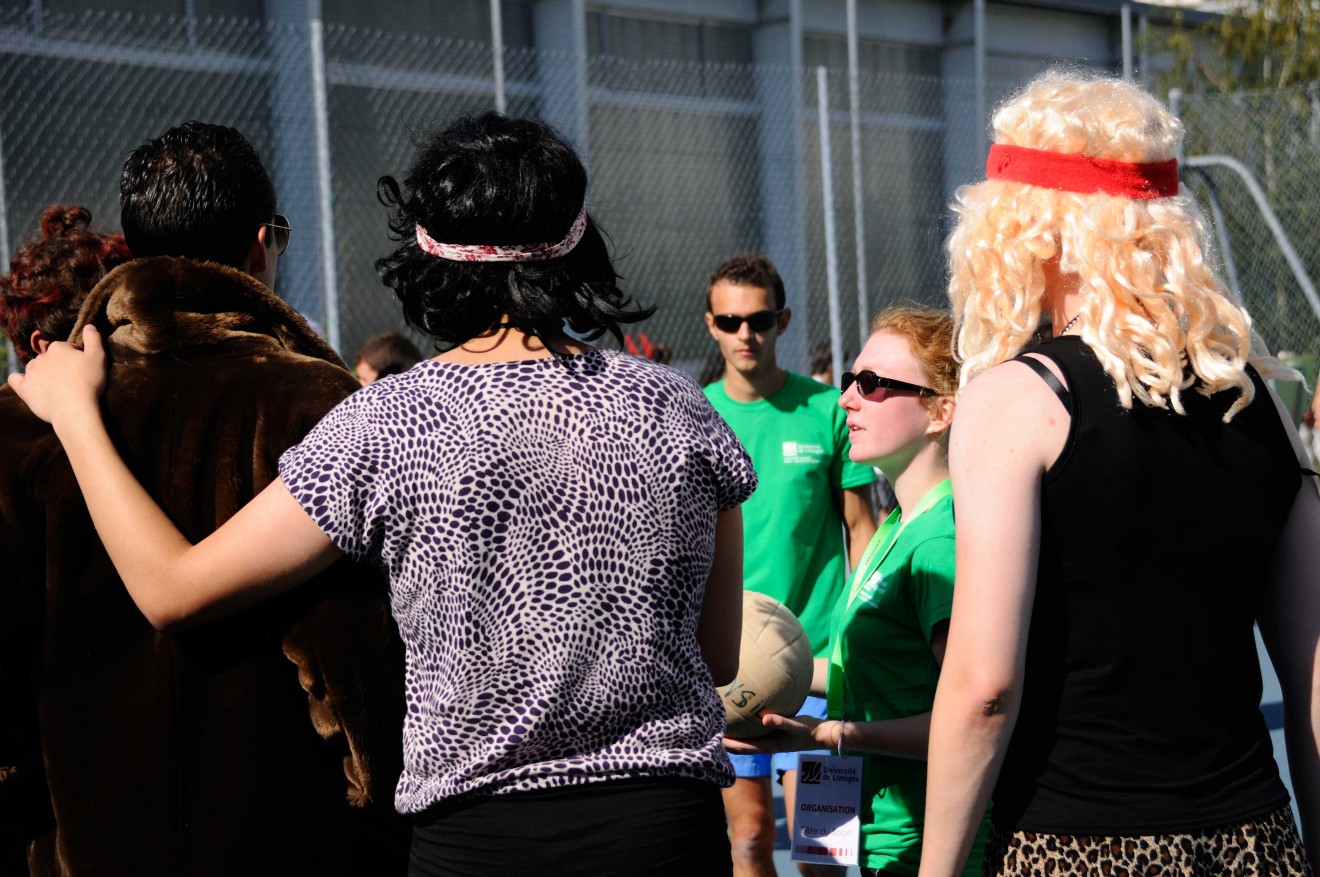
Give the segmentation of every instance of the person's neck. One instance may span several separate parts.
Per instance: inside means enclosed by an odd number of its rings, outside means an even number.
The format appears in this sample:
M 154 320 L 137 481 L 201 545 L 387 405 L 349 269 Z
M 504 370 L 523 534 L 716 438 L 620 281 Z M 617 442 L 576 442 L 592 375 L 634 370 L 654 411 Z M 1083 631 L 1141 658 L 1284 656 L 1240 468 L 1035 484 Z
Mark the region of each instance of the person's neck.
M 505 327 L 480 335 L 434 357 L 434 361 L 463 364 L 475 364 L 549 358 L 556 354 L 578 354 L 591 350 L 591 346 L 565 336 L 544 340 L 540 336 L 529 334 L 513 327 Z
M 931 442 L 915 455 L 904 471 L 893 478 L 892 483 L 898 506 L 905 511 L 915 510 L 917 504 L 930 490 L 950 476 L 946 451 L 939 443 Z
M 725 393 L 734 401 L 747 403 L 760 401 L 770 397 L 780 390 L 788 380 L 788 372 L 772 363 L 765 368 L 752 372 L 742 372 L 726 367 L 723 383 Z
M 1081 279 L 1076 274 L 1059 275 L 1054 283 L 1048 284 L 1044 294 L 1049 306 L 1053 329 L 1053 334 L 1057 337 L 1077 314 L 1082 302 L 1082 295 L 1079 288 Z

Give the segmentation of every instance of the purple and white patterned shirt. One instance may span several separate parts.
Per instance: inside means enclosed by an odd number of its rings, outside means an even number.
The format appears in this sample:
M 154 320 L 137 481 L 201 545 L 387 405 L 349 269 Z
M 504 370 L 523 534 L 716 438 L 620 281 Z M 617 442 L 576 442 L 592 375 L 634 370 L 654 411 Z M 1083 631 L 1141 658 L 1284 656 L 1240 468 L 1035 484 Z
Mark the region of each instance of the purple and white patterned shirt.
M 350 557 L 377 559 L 390 571 L 392 609 L 407 650 L 404 767 L 396 792 L 396 809 L 412 814 L 457 795 L 519 791 L 637 776 L 687 776 L 728 785 L 732 773 L 720 743 L 725 716 L 694 637 L 713 554 L 715 516 L 747 499 L 757 479 L 743 447 L 690 379 L 678 371 L 614 351 L 599 350 L 566 358 L 469 365 L 429 361 L 364 388 L 339 405 L 279 461 L 282 481 L 320 528 Z

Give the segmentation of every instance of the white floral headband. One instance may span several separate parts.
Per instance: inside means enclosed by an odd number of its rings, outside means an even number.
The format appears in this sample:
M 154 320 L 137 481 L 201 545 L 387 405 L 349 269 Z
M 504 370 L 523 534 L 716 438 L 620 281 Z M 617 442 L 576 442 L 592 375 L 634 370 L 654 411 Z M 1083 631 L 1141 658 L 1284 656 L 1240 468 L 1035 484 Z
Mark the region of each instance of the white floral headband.
M 432 239 L 421 224 L 416 224 L 416 240 L 421 249 L 430 254 L 446 260 L 462 262 L 503 262 L 542 261 L 561 257 L 574 249 L 583 237 L 587 224 L 587 211 L 584 205 L 564 238 L 556 242 L 516 245 L 479 245 L 442 243 Z

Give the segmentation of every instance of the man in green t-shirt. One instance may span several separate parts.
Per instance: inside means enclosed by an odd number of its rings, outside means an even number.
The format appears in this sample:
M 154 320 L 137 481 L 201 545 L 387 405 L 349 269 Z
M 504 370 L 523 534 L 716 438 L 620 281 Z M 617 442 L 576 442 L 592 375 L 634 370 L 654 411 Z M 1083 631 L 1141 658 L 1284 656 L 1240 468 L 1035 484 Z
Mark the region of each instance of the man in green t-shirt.
M 761 254 L 743 254 L 727 260 L 712 273 L 707 293 L 706 322 L 724 360 L 723 378 L 705 388 L 706 395 L 748 450 L 760 480 L 756 493 L 743 506 L 745 542 L 744 587 L 770 596 L 785 604 L 802 622 L 817 658 L 830 655 L 830 617 L 851 563 L 857 562 L 876 529 L 870 501 L 875 471 L 849 461 L 846 413 L 838 406 L 839 390 L 778 367 L 774 345 L 791 321 L 783 283 L 773 264 Z M 732 756 L 738 779 L 724 794 L 736 877 L 774 876 L 773 854 L 775 830 L 770 778 L 772 767 L 782 770 L 787 813 L 793 813 L 798 752 L 772 756 Z M 824 697 L 811 697 L 802 712 L 825 718 Z M 802 874 L 827 874 L 817 866 L 798 864 Z M 825 672 L 812 690 L 824 695 Z

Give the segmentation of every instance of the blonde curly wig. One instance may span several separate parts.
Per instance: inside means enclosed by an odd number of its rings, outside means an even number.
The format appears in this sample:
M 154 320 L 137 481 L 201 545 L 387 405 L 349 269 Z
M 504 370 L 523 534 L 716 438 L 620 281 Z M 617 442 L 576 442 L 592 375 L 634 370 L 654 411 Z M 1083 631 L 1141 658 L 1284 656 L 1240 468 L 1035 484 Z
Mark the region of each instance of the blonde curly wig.
M 1250 317 L 1230 298 L 1211 265 L 1207 225 L 1191 195 L 1138 200 L 1098 193 L 1080 194 L 1002 180 L 989 180 L 959 189 L 954 208 L 959 220 L 948 242 L 950 285 L 962 385 L 983 371 L 1018 354 L 1039 326 L 1046 284 L 1042 265 L 1057 257 L 1060 275 L 1077 274 L 1082 300 L 1078 313 L 1079 332 L 1116 384 L 1122 406 L 1131 408 L 1133 396 L 1145 404 L 1184 412 L 1179 394 L 1199 378 L 1198 390 L 1207 395 L 1236 386 L 1240 391 L 1225 420 L 1251 401 L 1255 389 L 1243 369 L 1251 341 Z M 1098 74 L 1053 70 L 1034 79 L 994 112 L 995 143 L 1135 163 L 1150 163 L 1175 158 L 1183 135 L 1181 124 L 1160 102 L 1131 83 Z

